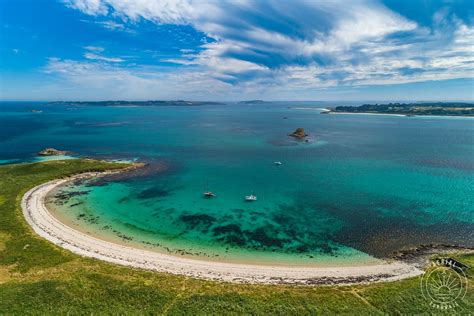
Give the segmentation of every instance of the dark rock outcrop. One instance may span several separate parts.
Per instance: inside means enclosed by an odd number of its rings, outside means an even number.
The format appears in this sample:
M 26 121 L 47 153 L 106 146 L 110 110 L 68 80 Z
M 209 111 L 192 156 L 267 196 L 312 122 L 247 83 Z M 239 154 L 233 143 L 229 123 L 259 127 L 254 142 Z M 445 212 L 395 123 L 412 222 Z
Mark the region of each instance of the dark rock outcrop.
M 299 139 L 303 139 L 304 137 L 308 136 L 305 132 L 304 128 L 297 128 L 293 133 L 289 134 L 289 136 L 294 137 Z
M 38 156 L 48 156 L 63 155 L 67 154 L 67 151 L 63 151 L 52 148 L 46 148 L 38 153 Z

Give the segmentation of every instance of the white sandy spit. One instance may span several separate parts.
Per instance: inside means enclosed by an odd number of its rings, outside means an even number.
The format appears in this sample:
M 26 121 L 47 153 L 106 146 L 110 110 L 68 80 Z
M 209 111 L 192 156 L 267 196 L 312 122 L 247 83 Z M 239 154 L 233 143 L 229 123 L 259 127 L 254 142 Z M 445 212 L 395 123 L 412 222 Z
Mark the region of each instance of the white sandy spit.
M 323 112 L 330 112 L 327 114 L 336 115 L 334 114 L 341 115 L 352 115 L 385 116 L 406 117 L 428 118 L 441 119 L 474 119 L 474 117 L 472 116 L 468 116 L 440 115 L 432 115 L 416 114 L 414 113 L 409 115 L 405 114 L 382 113 L 357 112 L 338 112 L 328 111 L 330 110 L 324 111 L 323 109 Z
M 405 263 L 397 261 L 363 266 L 333 267 L 324 266 L 320 267 L 302 267 L 278 266 L 247 264 L 225 263 L 180 257 L 118 244 L 100 239 L 74 229 L 66 225 L 51 215 L 45 205 L 45 198 L 52 189 L 68 181 L 72 181 L 78 178 L 97 176 L 97 173 L 88 173 L 65 179 L 55 180 L 38 186 L 30 190 L 22 197 L 22 210 L 27 222 L 38 235 L 63 248 L 85 257 L 90 257 L 113 263 L 132 267 L 205 279 L 241 283 L 290 284 L 306 284 L 310 285 L 321 284 L 350 284 L 398 280 L 419 275 L 424 271 Z
M 402 114 L 384 113 L 376 113 L 358 112 L 329 112 L 329 114 L 334 115 L 334 114 L 341 115 L 360 115 L 379 116 L 391 116 L 402 117 L 406 117 L 406 114 Z

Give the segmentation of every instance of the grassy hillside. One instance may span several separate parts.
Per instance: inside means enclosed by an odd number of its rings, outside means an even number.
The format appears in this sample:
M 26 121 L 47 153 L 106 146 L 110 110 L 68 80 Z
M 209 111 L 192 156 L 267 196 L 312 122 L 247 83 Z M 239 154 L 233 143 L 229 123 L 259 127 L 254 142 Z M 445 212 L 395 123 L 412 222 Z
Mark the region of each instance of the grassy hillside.
M 121 164 L 82 160 L 74 160 L 0 166 L 0 315 L 51 314 L 79 313 L 138 314 L 239 314 L 243 313 L 260 314 L 319 314 L 338 313 L 365 314 L 442 312 L 429 306 L 429 302 L 424 299 L 420 290 L 418 278 L 396 282 L 356 286 L 334 287 L 316 287 L 239 285 L 198 280 L 185 277 L 132 269 L 78 256 L 62 249 L 36 236 L 23 219 L 20 207 L 21 196 L 32 187 L 53 179 L 90 170 L 101 170 L 125 167 Z M 474 311 L 474 294 L 470 288 L 465 298 L 455 312 L 465 314 Z M 461 260 L 474 267 L 474 256 L 463 255 Z M 473 280 L 472 268 L 468 273 L 469 282 Z

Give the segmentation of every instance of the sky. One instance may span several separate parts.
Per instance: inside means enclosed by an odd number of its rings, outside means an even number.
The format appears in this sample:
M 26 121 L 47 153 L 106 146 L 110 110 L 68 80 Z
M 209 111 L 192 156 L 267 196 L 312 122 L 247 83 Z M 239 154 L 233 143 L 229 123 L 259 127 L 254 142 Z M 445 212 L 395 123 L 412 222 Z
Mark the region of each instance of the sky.
M 231 101 L 255 99 L 272 100 L 362 100 L 439 101 L 474 100 L 474 1 L 470 0 L 349 0 L 274 0 L 258 1 L 242 0 L 226 1 L 196 0 L 0 0 L 0 100 L 192 100 Z

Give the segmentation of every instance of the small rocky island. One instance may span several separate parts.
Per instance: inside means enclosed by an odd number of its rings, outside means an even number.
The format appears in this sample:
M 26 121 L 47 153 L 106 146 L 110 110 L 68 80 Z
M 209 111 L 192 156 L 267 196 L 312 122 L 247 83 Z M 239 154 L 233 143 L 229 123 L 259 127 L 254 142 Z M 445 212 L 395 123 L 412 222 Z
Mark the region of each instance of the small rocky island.
M 294 137 L 300 139 L 302 139 L 309 135 L 307 133 L 306 135 L 304 128 L 297 128 L 294 132 L 288 135 L 289 136 Z
M 65 151 L 58 150 L 54 148 L 47 148 L 43 150 L 37 153 L 39 154 L 36 155 L 41 156 L 52 156 L 61 155 L 65 155 L 69 152 Z

